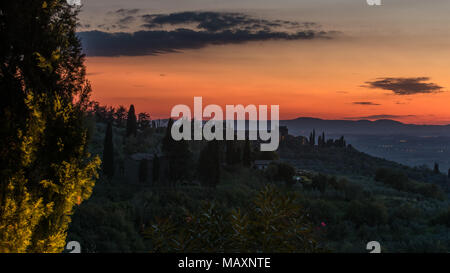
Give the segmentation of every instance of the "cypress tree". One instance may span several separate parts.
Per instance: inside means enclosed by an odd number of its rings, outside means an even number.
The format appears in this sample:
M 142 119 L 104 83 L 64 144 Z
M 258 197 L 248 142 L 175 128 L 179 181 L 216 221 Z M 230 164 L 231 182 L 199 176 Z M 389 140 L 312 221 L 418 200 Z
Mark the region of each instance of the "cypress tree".
M 440 172 L 439 165 L 436 161 L 434 164 L 434 172 L 435 174 L 439 174 Z
M 148 173 L 148 160 L 146 159 L 141 159 L 139 165 L 139 172 L 138 174 L 139 182 L 143 184 L 144 183 L 147 181 Z
M 315 146 L 316 142 L 316 133 L 314 128 L 312 135 L 312 145 Z
M 240 165 L 242 162 L 242 151 L 240 147 L 236 145 L 234 151 L 233 164 L 238 165 Z
M 158 183 L 159 178 L 160 166 L 159 157 L 155 154 L 154 156 L 152 170 L 152 182 L 154 185 L 157 181 Z
M 220 182 L 220 155 L 219 144 L 217 140 L 213 140 L 208 142 L 205 148 L 201 151 L 197 168 L 198 168 L 198 176 L 200 181 L 203 186 L 215 188 Z
M 235 153 L 234 141 L 228 140 L 230 141 L 226 141 L 226 149 L 225 153 L 226 161 L 227 165 L 233 165 L 235 162 L 234 163 Z
M 114 174 L 114 152 L 112 126 L 111 122 L 109 122 L 107 126 L 104 142 L 103 159 L 102 166 L 103 174 L 109 179 L 107 180 L 111 180 Z
M 134 105 L 131 105 L 128 112 L 127 118 L 126 135 L 127 137 L 132 136 L 136 136 L 137 134 L 137 119 L 136 117 Z
M 75 206 L 90 197 L 100 163 L 99 157 L 90 158 L 87 148 L 87 131 L 83 124 L 84 117 L 89 101 L 90 86 L 85 77 L 84 57 L 81 52 L 81 44 L 76 34 L 77 16 L 79 10 L 69 6 L 66 1 L 54 0 L 38 0 L 32 1 L 17 0 L 13 1 L 2 1 L 0 5 L 0 88 L 2 95 L 0 102 L 0 210 L 0 252 L 60 252 L 65 248 L 67 231 Z
M 189 146 L 186 140 L 175 141 L 172 137 L 171 131 L 173 124 L 173 120 L 169 119 L 167 130 L 162 142 L 162 150 L 166 158 L 168 164 L 167 175 L 169 182 L 169 186 L 175 186 L 177 182 L 178 182 L 189 177 L 190 173 L 191 165 L 192 165 L 191 160 L 192 155 L 189 149 Z
M 250 142 L 247 138 L 245 141 L 243 155 L 243 163 L 245 167 L 250 167 L 252 163 L 251 153 L 251 149 Z

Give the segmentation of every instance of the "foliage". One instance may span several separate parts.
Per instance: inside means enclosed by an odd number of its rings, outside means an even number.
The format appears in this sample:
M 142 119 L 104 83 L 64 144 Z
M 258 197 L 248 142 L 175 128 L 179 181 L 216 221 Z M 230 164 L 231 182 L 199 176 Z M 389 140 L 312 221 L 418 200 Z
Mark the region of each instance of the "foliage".
M 134 105 L 131 105 L 129 109 L 127 117 L 126 130 L 126 135 L 127 137 L 132 136 L 136 137 L 137 133 L 137 119 L 136 117 Z
M 114 174 L 114 151 L 113 140 L 112 125 L 110 121 L 107 126 L 105 138 L 104 143 L 102 166 L 103 173 L 110 181 Z
M 381 168 L 377 170 L 375 177 L 375 181 L 379 181 L 396 189 L 402 191 L 417 193 L 427 197 L 439 199 L 444 200 L 445 196 L 441 189 L 435 184 L 428 184 L 411 181 L 404 173 L 395 171 L 390 169 Z
M 250 141 L 247 139 L 245 142 L 243 152 L 243 159 L 242 157 L 243 165 L 246 167 L 250 167 L 252 163 L 252 153 Z
M 192 174 L 191 170 L 192 162 L 192 154 L 189 149 L 189 145 L 186 140 L 175 141 L 172 137 L 171 132 L 173 121 L 174 120 L 170 119 L 164 138 L 162 141 L 162 151 L 164 155 L 167 162 L 167 168 L 163 174 L 168 180 L 168 186 L 174 187 L 177 183 L 189 178 Z
M 44 1 L 17 1 L 1 1 L 0 28 L 0 52 L 0 88 L 2 92 L 2 98 L 0 102 L 0 179 L 0 252 L 60 252 L 65 245 L 66 233 L 74 207 L 90 197 L 100 163 L 99 157 L 90 157 L 87 148 L 87 131 L 84 126 L 83 118 L 90 92 L 90 86 L 85 77 L 84 57 L 81 53 L 81 45 L 76 35 L 76 18 L 78 11 L 69 6 L 65 1 L 50 0 Z
M 250 207 L 245 210 L 239 209 L 234 210 L 230 213 L 222 212 L 214 203 L 208 203 L 198 212 L 193 214 L 187 213 L 184 222 L 175 223 L 169 219 L 157 219 L 144 234 L 151 242 L 154 252 L 258 252 L 315 252 L 320 251 L 315 241 L 312 228 L 304 213 L 303 208 L 295 203 L 295 196 L 285 194 L 272 187 L 266 187 L 257 196 Z
M 295 169 L 293 166 L 287 163 L 283 162 L 271 163 L 267 169 L 265 170 L 265 174 L 268 179 L 272 181 L 284 182 L 288 187 L 292 186 L 295 182 L 293 178 L 296 174 Z
M 217 140 L 213 140 L 208 142 L 205 148 L 201 151 L 197 168 L 198 177 L 200 181 L 203 186 L 211 187 L 215 188 L 220 181 L 220 164 L 221 166 L 220 155 L 219 144 Z
M 147 181 L 148 175 L 148 160 L 146 159 L 142 159 L 139 163 L 139 171 L 138 176 L 140 184 L 141 183 L 145 183 Z

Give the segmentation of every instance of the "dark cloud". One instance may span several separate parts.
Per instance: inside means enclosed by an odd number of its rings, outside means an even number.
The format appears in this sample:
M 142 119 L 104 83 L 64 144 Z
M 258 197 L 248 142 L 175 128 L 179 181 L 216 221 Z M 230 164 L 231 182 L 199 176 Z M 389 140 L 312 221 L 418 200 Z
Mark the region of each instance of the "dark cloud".
M 135 21 L 135 17 L 131 16 L 127 16 L 123 18 L 121 18 L 116 22 L 121 25 L 125 25 L 131 23 Z
M 382 104 L 379 104 L 371 102 L 367 102 L 365 101 L 363 102 L 354 102 L 351 104 L 360 105 L 374 106 L 378 106 Z
M 142 17 L 145 23 L 144 26 L 149 29 L 153 29 L 162 27 L 166 25 L 186 27 L 188 25 L 193 25 L 198 30 L 204 30 L 210 32 L 216 32 L 228 30 L 238 30 L 269 31 L 274 28 L 314 28 L 319 26 L 316 23 L 310 22 L 303 23 L 278 20 L 270 20 L 254 18 L 248 15 L 240 13 L 212 12 L 181 12 L 179 13 L 166 14 L 144 15 Z
M 418 77 L 414 78 L 378 78 L 374 81 L 368 81 L 363 87 L 375 88 L 380 89 L 392 91 L 395 95 L 405 95 L 424 94 L 437 93 L 442 92 L 443 87 L 431 82 L 427 82 L 431 79 L 427 77 Z
M 140 10 L 138 9 L 119 9 L 114 12 L 114 13 L 120 16 L 128 16 L 137 14 Z
M 129 56 L 152 55 L 178 51 L 186 49 L 196 49 L 211 45 L 235 44 L 253 41 L 284 40 L 302 40 L 320 38 L 328 38 L 335 33 L 309 29 L 304 27 L 315 25 L 314 23 L 294 23 L 287 21 L 272 21 L 252 18 L 244 14 L 234 13 L 192 12 L 190 13 L 180 13 L 165 15 L 143 15 L 148 30 L 139 31 L 132 33 L 119 32 L 115 33 L 110 33 L 99 31 L 90 31 L 77 33 L 82 41 L 86 54 L 90 56 Z M 180 25 L 184 27 L 171 30 L 156 28 L 168 24 L 173 26 Z M 296 31 L 282 29 L 287 22 L 291 27 L 298 24 Z

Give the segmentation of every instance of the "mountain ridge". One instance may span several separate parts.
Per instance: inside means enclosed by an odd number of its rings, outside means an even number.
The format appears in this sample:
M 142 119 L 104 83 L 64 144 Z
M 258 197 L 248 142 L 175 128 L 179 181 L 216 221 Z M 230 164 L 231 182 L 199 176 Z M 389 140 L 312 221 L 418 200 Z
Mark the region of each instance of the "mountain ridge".
M 280 126 L 287 126 L 290 132 L 295 135 L 308 135 L 312 130 L 316 130 L 316 132 L 323 132 L 333 135 L 345 134 L 360 135 L 405 135 L 429 137 L 432 136 L 450 136 L 450 125 L 430 125 L 408 124 L 389 119 L 380 119 L 372 121 L 367 119 L 355 120 L 330 120 L 308 117 L 300 117 L 293 119 L 280 121 Z

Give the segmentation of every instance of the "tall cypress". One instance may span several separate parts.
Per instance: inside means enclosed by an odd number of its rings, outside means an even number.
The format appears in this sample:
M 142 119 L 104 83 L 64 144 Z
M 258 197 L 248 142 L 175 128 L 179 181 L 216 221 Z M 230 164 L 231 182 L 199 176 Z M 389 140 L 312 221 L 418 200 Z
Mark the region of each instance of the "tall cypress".
M 251 145 L 249 140 L 247 138 L 245 141 L 243 155 L 243 165 L 246 167 L 250 167 L 252 162 L 251 153 Z
M 171 131 L 174 122 L 170 118 L 167 127 L 166 133 L 162 141 L 162 150 L 164 154 L 167 161 L 167 175 L 164 176 L 168 178 L 169 186 L 175 186 L 177 182 L 181 181 L 185 179 L 189 178 L 191 169 L 192 161 L 191 163 L 192 154 L 189 149 L 188 141 L 184 140 L 176 141 L 172 138 Z
M 132 104 L 129 109 L 127 117 L 126 135 L 127 137 L 132 136 L 136 136 L 137 134 L 137 119 L 136 117 L 134 105 Z
M 61 252 L 65 247 L 67 230 L 75 207 L 90 197 L 100 163 L 100 157 L 90 158 L 87 147 L 88 136 L 83 121 L 89 102 L 90 85 L 85 76 L 84 56 L 81 51 L 81 43 L 76 35 L 77 15 L 79 10 L 68 5 L 67 1 L 55 0 L 16 0 L 0 2 L 0 89 L 2 94 L 0 104 L 0 252 Z
M 111 180 L 114 174 L 114 151 L 113 140 L 112 125 L 110 121 L 107 126 L 104 142 L 103 159 L 102 166 L 103 174 L 110 180 Z
M 220 149 L 219 144 L 217 140 L 213 140 L 208 142 L 205 148 L 203 148 L 200 154 L 199 160 L 197 168 L 198 177 L 202 185 L 206 187 L 210 187 L 215 188 L 220 182 Z
M 160 166 L 159 157 L 155 154 L 154 156 L 152 170 L 152 183 L 154 184 L 159 181 L 160 170 Z
M 439 164 L 436 162 L 434 164 L 434 173 L 439 174 L 440 172 Z
M 139 172 L 138 174 L 139 182 L 143 184 L 144 183 L 147 181 L 148 173 L 148 160 L 146 159 L 141 159 L 139 163 Z
M 231 165 L 235 164 L 234 160 L 235 156 L 235 150 L 234 141 L 230 140 L 229 140 L 227 141 L 226 142 L 226 152 L 225 150 L 226 163 L 227 165 Z

